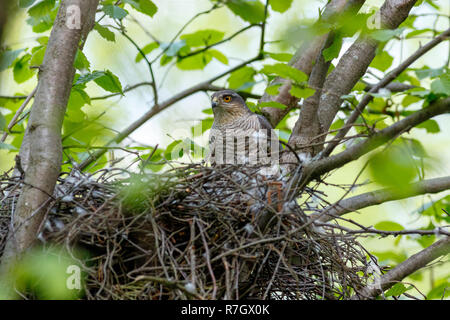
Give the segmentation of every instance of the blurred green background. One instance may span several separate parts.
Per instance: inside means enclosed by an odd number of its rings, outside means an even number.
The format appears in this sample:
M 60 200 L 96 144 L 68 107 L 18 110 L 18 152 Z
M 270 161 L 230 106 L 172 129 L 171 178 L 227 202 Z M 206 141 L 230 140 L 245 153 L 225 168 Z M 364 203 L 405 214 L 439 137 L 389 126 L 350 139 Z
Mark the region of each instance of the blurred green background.
M 64 127 L 68 145 L 78 144 L 102 145 L 112 136 L 145 113 L 154 104 L 151 86 L 144 86 L 102 101 L 93 98 L 110 94 L 91 81 L 85 89 L 92 100 L 90 105 L 78 100 L 73 96 Z M 203 81 L 256 54 L 259 46 L 259 28 L 252 28 L 238 35 L 232 40 L 217 47 L 227 58 L 227 64 L 215 59 L 199 70 L 183 70 L 171 64 L 166 65 L 154 64 L 154 72 L 159 88 L 159 100 L 164 100 L 196 83 Z M 158 144 L 163 149 L 177 139 L 184 139 L 190 135 L 191 127 L 211 115 L 201 111 L 209 110 L 209 96 L 202 91 L 180 101 L 153 118 L 133 133 L 125 143 L 151 148 Z M 128 15 L 124 21 L 127 32 L 141 47 L 154 42 L 154 38 L 167 43 L 191 17 L 212 7 L 211 0 L 153 0 L 159 10 L 152 18 L 127 6 Z M 123 88 L 145 81 L 149 81 L 149 73 L 144 60 L 136 62 L 137 50 L 122 36 L 116 32 L 114 41 L 106 41 L 98 32 L 92 31 L 83 51 L 90 64 L 90 70 L 109 70 L 119 78 Z M 294 53 L 301 42 L 305 27 L 317 19 L 319 9 L 326 5 L 325 1 L 294 0 L 289 10 L 282 13 L 271 11 L 267 24 L 267 52 Z M 410 229 L 428 227 L 431 220 L 437 224 L 436 217 L 424 214 L 419 209 L 450 193 L 449 191 L 436 195 L 425 195 L 363 209 L 346 217 L 367 226 L 389 221 Z M 431 128 L 414 128 L 404 137 L 420 140 L 425 155 L 425 171 L 419 174 L 420 178 L 430 178 L 450 175 L 450 140 L 449 115 L 435 118 L 440 130 L 436 132 Z M 352 190 L 350 194 L 355 195 L 391 184 L 399 188 L 418 174 L 410 169 L 421 165 L 413 163 L 402 164 L 402 150 L 389 154 L 381 154 L 361 175 L 358 182 L 372 180 L 376 181 Z M 361 240 L 368 250 L 375 253 L 383 264 L 395 265 L 430 243 L 410 237 L 365 238 Z M 28 16 L 26 9 L 19 9 L 11 18 L 3 46 L 13 50 L 35 47 L 44 41 L 41 37 L 48 36 L 49 31 L 37 34 L 27 22 Z M 249 24 L 226 7 L 222 7 L 198 18 L 184 30 L 183 35 L 204 29 L 212 29 L 224 32 L 225 38 Z M 384 49 L 392 58 L 386 70 L 372 69 L 366 80 L 371 82 L 393 68 L 431 38 L 434 32 L 428 31 L 407 39 L 403 36 L 387 43 Z M 433 1 L 437 7 L 424 3 L 414 8 L 412 12 L 418 16 L 412 24 L 416 30 L 434 29 L 443 30 L 449 28 L 450 3 L 446 0 Z M 0 96 L 28 95 L 36 87 L 37 77 L 28 68 L 14 74 L 14 68 L 9 68 L 0 73 Z M 450 280 L 448 263 L 431 268 L 427 268 L 411 278 L 422 292 L 429 293 L 432 288 Z M 425 68 L 430 69 L 448 67 L 449 42 L 436 47 L 413 64 L 412 68 Z M 331 175 L 327 181 L 338 184 L 352 184 L 356 175 L 372 154 L 345 166 Z M 17 150 L 0 149 L 0 173 L 9 169 L 14 165 L 13 160 Z M 22 101 L 1 100 L 0 110 L 6 122 Z M 345 193 L 342 189 L 329 186 L 323 188 L 329 202 L 337 200 Z M 117 165 L 126 167 L 134 158 L 122 150 L 114 150 L 114 158 L 128 157 Z M 380 7 L 383 1 L 372 0 L 365 3 L 360 12 L 367 12 Z M 267 84 L 262 78 L 253 86 L 252 93 L 263 94 Z M 204 135 L 191 138 L 201 146 L 207 146 L 207 131 Z M 20 137 L 12 135 L 5 141 L 16 148 L 20 145 Z M 287 127 L 292 128 L 299 113 L 293 113 L 286 121 Z M 356 37 L 344 38 L 341 56 Z M 396 172 L 402 178 L 398 183 L 391 179 L 382 180 Z M 429 87 L 433 79 L 427 78 L 421 80 L 421 86 Z M 420 103 L 413 101 L 408 110 L 420 109 Z M 102 21 L 102 25 L 107 26 L 113 23 L 107 15 Z M 215 83 L 227 87 L 227 76 Z M 404 96 L 392 96 L 393 101 L 399 103 Z M 86 130 L 78 131 L 79 126 L 91 123 Z M 251 65 L 258 69 L 264 64 L 256 61 Z M 383 166 L 384 161 L 392 159 L 392 166 Z M 153 58 L 158 54 L 156 49 L 149 57 Z

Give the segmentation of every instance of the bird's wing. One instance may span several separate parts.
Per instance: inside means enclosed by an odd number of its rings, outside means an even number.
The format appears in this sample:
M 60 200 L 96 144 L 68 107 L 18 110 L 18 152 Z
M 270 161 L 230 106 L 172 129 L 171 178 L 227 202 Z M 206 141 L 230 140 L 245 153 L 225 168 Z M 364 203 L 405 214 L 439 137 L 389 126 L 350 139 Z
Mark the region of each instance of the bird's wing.
M 259 129 L 266 129 L 268 134 L 269 139 L 275 138 L 273 139 L 279 140 L 278 137 L 273 129 L 272 125 L 269 122 L 265 117 L 261 115 L 257 115 L 257 119 L 259 123 L 260 127 Z M 280 143 L 278 143 L 279 147 L 278 145 L 279 150 L 282 150 L 282 144 Z M 272 136 L 273 134 L 273 138 Z
M 267 119 L 263 116 L 261 115 L 257 115 L 257 117 L 260 127 L 260 129 L 266 129 L 271 130 L 273 129 L 271 125 Z

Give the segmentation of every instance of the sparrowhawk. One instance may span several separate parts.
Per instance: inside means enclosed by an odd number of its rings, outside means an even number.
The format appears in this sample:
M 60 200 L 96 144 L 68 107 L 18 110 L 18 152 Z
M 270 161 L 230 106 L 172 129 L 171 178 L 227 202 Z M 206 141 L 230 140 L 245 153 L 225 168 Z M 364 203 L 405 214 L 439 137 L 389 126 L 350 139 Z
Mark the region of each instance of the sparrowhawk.
M 209 143 L 210 152 L 208 158 L 212 165 L 227 164 L 273 165 L 274 163 L 278 164 L 280 146 L 278 138 L 272 127 L 265 117 L 252 112 L 247 106 L 243 98 L 238 94 L 231 90 L 223 90 L 214 93 L 211 97 L 212 108 L 214 116 L 214 121 L 211 129 Z

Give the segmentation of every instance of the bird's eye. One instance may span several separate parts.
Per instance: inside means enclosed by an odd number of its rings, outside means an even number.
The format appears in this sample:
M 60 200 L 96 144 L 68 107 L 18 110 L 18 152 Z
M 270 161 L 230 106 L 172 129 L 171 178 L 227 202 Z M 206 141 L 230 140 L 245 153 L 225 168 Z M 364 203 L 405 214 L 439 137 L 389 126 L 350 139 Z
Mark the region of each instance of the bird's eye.
M 232 99 L 230 95 L 225 96 L 223 97 L 223 101 L 227 103 L 231 101 Z

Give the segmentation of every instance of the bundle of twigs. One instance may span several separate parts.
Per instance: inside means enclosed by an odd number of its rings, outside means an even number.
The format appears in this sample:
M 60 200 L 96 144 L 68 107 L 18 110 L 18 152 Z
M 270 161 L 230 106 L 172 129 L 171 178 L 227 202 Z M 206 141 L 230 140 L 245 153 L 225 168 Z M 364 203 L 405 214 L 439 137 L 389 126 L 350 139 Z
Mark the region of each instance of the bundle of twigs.
M 295 200 L 287 202 L 284 196 L 286 186 L 283 177 L 261 174 L 260 168 L 239 166 L 208 167 L 196 163 L 180 166 L 159 174 L 133 173 L 120 169 L 104 169 L 90 175 L 75 170 L 61 177 L 39 239 L 47 245 L 54 244 L 64 245 L 77 259 L 85 274 L 84 292 L 87 299 L 237 299 L 243 298 L 266 299 L 347 299 L 367 283 L 367 254 L 353 236 L 338 228 L 315 226 Z M 4 176 L 1 181 L 0 238 L 0 251 L 4 248 L 11 216 L 21 183 L 21 179 Z M 81 248 L 89 254 L 81 257 L 76 253 Z

